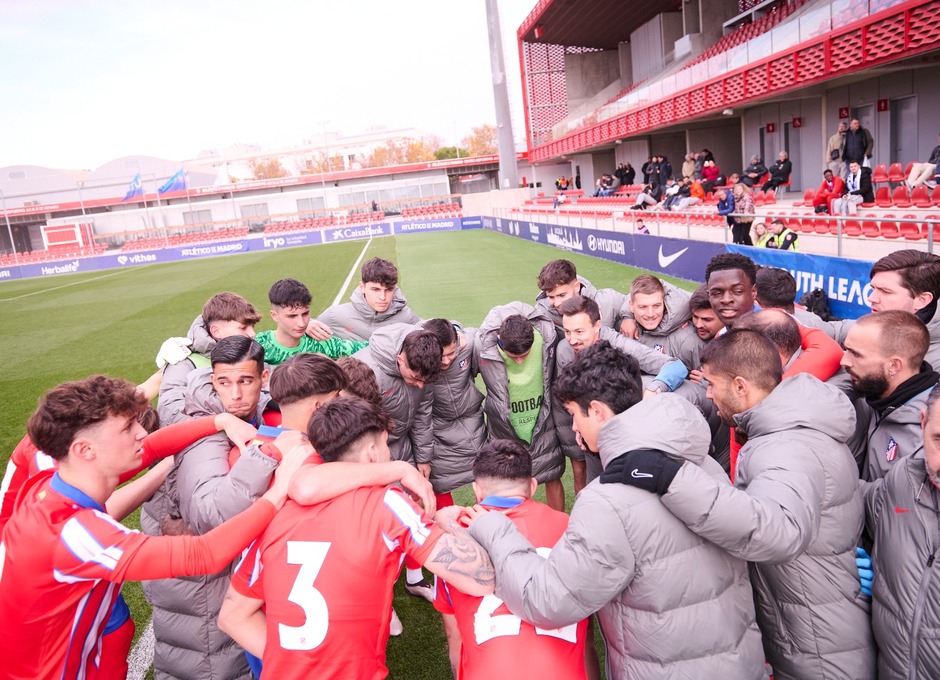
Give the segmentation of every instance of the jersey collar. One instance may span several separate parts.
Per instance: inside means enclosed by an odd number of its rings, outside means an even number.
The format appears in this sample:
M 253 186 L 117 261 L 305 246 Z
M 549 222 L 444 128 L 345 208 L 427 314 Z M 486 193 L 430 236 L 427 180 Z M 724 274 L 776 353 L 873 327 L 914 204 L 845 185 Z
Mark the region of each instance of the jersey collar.
M 50 485 L 54 491 L 64 496 L 83 508 L 94 509 L 102 512 L 106 512 L 104 508 L 96 501 L 79 489 L 62 480 L 58 471 L 53 476 Z
M 257 427 L 257 435 L 274 439 L 280 434 L 289 430 L 284 428 L 266 425 L 263 424 Z
M 513 498 L 498 496 L 488 496 L 481 501 L 480 500 L 480 505 L 497 508 L 506 509 L 515 507 L 523 503 L 525 499 L 517 498 Z

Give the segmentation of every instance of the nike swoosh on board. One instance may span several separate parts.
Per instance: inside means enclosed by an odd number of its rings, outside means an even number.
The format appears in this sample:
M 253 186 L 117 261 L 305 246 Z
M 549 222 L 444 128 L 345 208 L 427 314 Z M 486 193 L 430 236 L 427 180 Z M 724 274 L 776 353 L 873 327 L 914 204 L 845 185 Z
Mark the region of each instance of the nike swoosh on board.
M 689 249 L 687 247 L 671 255 L 667 256 L 664 255 L 662 246 L 659 246 L 658 259 L 660 267 L 665 268 L 667 267 L 675 261 Z

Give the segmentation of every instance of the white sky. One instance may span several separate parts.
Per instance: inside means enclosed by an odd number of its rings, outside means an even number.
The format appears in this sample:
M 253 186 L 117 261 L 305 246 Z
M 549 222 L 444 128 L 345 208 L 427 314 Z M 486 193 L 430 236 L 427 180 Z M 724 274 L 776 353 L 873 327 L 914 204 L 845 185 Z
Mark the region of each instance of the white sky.
M 0 0 L 0 167 L 23 164 L 89 170 L 122 156 L 147 155 L 180 161 L 196 157 L 202 150 L 254 143 L 268 149 L 295 145 L 328 131 L 350 136 L 372 127 L 415 128 L 440 136 L 446 146 L 467 135 L 471 127 L 495 122 L 484 0 L 333 1 L 325 0 L 157 0 L 150 2 L 107 0 Z M 524 139 L 516 31 L 537 0 L 498 0 L 516 140 Z

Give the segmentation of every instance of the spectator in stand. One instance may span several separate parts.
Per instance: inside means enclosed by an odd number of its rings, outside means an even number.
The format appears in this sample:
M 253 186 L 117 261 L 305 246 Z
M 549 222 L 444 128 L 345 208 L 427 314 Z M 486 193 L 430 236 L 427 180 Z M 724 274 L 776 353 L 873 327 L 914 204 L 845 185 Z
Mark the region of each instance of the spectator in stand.
M 787 151 L 781 151 L 776 162 L 770 167 L 770 179 L 762 185 L 762 190 L 766 192 L 772 189 L 776 192 L 776 188 L 789 182 L 790 175 L 792 171 L 792 164 L 789 159 Z
M 600 195 L 603 197 L 611 196 L 618 190 L 621 185 L 621 180 L 615 175 L 610 175 L 606 175 L 607 180 L 607 186 L 602 191 Z
M 556 210 L 567 201 L 566 193 L 560 192 L 553 197 L 553 208 Z
M 697 180 L 686 178 L 688 184 L 690 189 L 690 196 L 682 199 L 677 203 L 676 210 L 685 210 L 692 206 L 700 204 L 705 200 L 705 192 L 702 183 Z
M 658 164 L 661 184 L 667 179 L 673 177 L 673 169 L 667 157 L 662 155 L 658 157 Z
M 665 184 L 666 179 L 662 174 L 660 160 L 661 157 L 657 156 L 653 156 L 649 169 L 649 178 L 648 183 L 656 182 L 656 183 L 661 185 Z
M 701 152 L 700 151 L 700 155 L 703 159 L 703 163 L 705 161 L 710 161 L 714 162 L 715 160 L 713 153 L 707 148 L 703 148 Z
M 635 224 L 635 229 L 638 234 L 650 235 L 649 230 L 644 223 L 643 219 L 638 219 Z
M 559 191 L 565 191 L 569 189 L 569 180 L 562 174 L 555 182 L 556 189 Z
M 725 183 L 719 183 L 718 186 L 732 187 L 740 182 L 740 175 L 737 173 L 733 173 L 727 177 Z
M 580 172 L 579 168 L 574 178 L 574 183 L 576 190 L 580 190 L 582 185 Z
M 794 252 L 798 252 L 798 235 L 787 227 L 782 219 L 778 218 L 772 221 L 770 225 L 770 229 L 773 234 L 773 238 L 767 242 L 766 247 Z
M 683 177 L 691 177 L 695 176 L 697 153 L 693 152 L 693 153 L 686 154 L 685 159 L 682 165 L 681 169 Z
M 750 226 L 754 219 L 754 201 L 750 187 L 743 183 L 743 178 L 741 183 L 736 184 L 733 189 L 734 205 L 734 211 L 737 216 L 733 218 L 732 229 L 733 244 L 753 245 L 749 234 Z
M 849 170 L 841 198 L 835 199 L 832 203 L 832 214 L 849 215 L 857 215 L 859 205 L 864 202 L 874 202 L 874 197 L 871 178 L 872 170 L 868 167 L 861 167 L 861 162 L 853 159 L 849 164 Z
M 873 138 L 869 130 L 861 127 L 859 119 L 853 118 L 845 135 L 845 141 L 843 147 L 842 160 L 850 166 L 853 161 L 858 163 L 859 166 L 864 166 L 870 168 L 874 142 Z
M 643 175 L 643 181 L 644 185 L 650 183 L 650 175 L 652 170 L 653 162 L 653 156 L 649 156 L 647 160 L 641 167 L 641 172 Z
M 625 166 L 623 163 L 619 163 L 614 173 L 614 177 L 618 179 L 622 185 L 625 172 Z
M 700 180 L 704 178 L 703 175 L 703 171 L 705 164 L 707 161 L 703 152 L 695 154 L 695 161 L 693 171 L 693 178 Z
M 629 209 L 638 210 L 644 210 L 648 206 L 657 206 L 662 197 L 663 193 L 661 186 L 656 182 L 650 182 L 644 186 L 641 192 L 637 197 L 636 204 Z
M 753 246 L 760 248 L 768 247 L 769 242 L 772 240 L 773 236 L 768 230 L 764 222 L 758 220 L 753 223 L 752 229 L 753 233 L 752 238 Z
M 836 133 L 829 138 L 824 159 L 824 163 L 836 177 L 843 177 L 845 170 L 845 164 L 843 161 L 843 150 L 847 130 L 847 126 L 844 122 L 840 122 Z
M 684 180 L 675 181 L 670 177 L 666 182 L 666 186 L 663 203 L 659 206 L 655 206 L 654 209 L 671 210 L 676 201 L 680 198 L 679 194 L 684 185 Z
M 621 184 L 624 186 L 628 186 L 633 185 L 636 177 L 636 171 L 629 162 L 624 164 L 624 169 L 623 176 L 621 179 Z
M 940 144 L 934 147 L 929 160 L 925 163 L 914 163 L 906 183 L 909 189 L 911 189 L 922 184 L 926 184 L 932 188 L 936 186 L 934 179 L 938 172 L 938 164 L 940 164 Z
M 728 226 L 733 226 L 734 220 L 730 214 L 734 212 L 735 204 L 734 198 L 732 193 L 726 189 L 723 188 L 718 190 L 717 194 L 718 200 L 717 208 L 719 216 L 725 216 Z
M 755 154 L 751 159 L 750 163 L 744 170 L 740 179 L 740 183 L 750 188 L 759 182 L 764 175 L 768 172 L 767 168 L 763 164 L 760 156 Z
M 830 168 L 824 171 L 824 178 L 817 191 L 813 200 L 814 209 L 816 213 L 832 213 L 831 204 L 835 199 L 839 198 L 843 195 L 845 187 L 844 181 L 840 175 L 836 174 Z
M 701 172 L 702 185 L 703 189 L 706 193 L 712 192 L 716 186 L 721 186 L 717 181 L 720 175 L 720 168 L 712 161 L 709 160 L 704 162 Z

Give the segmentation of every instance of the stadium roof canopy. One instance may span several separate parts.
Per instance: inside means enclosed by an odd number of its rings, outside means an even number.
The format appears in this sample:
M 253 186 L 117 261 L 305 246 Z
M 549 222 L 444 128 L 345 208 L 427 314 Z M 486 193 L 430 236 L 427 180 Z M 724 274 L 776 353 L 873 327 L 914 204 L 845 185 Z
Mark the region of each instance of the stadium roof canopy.
M 524 42 L 553 44 L 604 49 L 616 49 L 618 43 L 628 40 L 630 33 L 664 11 L 679 10 L 682 0 L 588 0 L 539 0 L 516 33 Z

